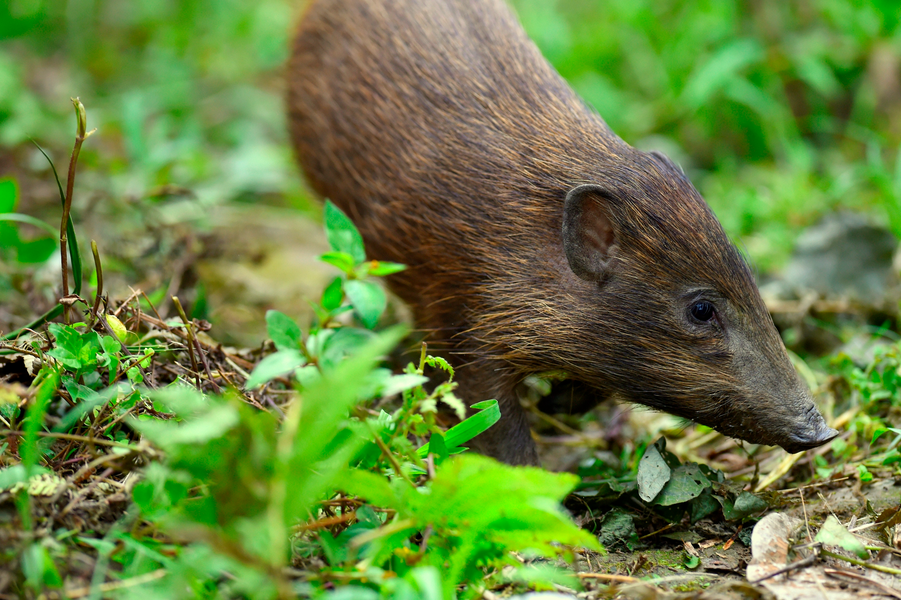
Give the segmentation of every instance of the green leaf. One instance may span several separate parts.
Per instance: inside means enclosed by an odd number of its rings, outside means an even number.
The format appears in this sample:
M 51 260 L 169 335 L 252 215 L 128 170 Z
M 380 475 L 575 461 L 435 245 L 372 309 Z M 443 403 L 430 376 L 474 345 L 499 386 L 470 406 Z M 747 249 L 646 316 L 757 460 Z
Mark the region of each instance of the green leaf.
M 203 410 L 192 418 L 185 419 L 179 423 L 168 421 L 131 419 L 129 424 L 150 440 L 162 448 L 172 448 L 181 444 L 202 444 L 221 437 L 237 425 L 240 421 L 239 414 L 234 406 L 222 403 L 206 405 Z M 170 396 L 167 402 L 181 414 L 185 413 L 177 400 L 179 396 Z
M 479 411 L 460 423 L 445 432 L 444 436 L 445 444 L 449 451 L 462 445 L 486 430 L 500 419 L 501 414 L 497 400 L 487 400 L 472 405 L 471 408 Z M 424 458 L 429 452 L 429 444 L 427 443 L 417 449 L 417 454 Z
M 286 350 L 297 351 L 302 345 L 302 331 L 296 322 L 283 313 L 276 310 L 270 310 L 266 312 L 267 331 L 269 336 L 272 340 L 278 350 Z
M 52 323 L 48 325 L 49 331 L 54 338 L 57 346 L 65 348 L 72 354 L 77 355 L 80 351 L 83 344 L 82 339 L 82 334 L 73 327 L 57 323 Z
M 435 368 L 438 368 L 448 373 L 449 373 L 449 381 L 453 380 L 454 374 L 454 369 L 444 358 L 428 355 L 425 360 L 425 364 Z
M 377 506 L 392 506 L 398 501 L 393 487 L 385 477 L 371 472 L 358 469 L 353 469 L 346 472 L 340 485 L 342 491 L 362 498 Z
M 100 337 L 100 342 L 104 352 L 111 355 L 119 353 L 121 351 L 122 345 L 117 339 L 111 336 L 105 335 Z
M 55 242 L 58 237 L 58 229 L 41 220 L 25 214 L 2 211 L 2 206 L 0 206 L 0 221 L 15 222 L 19 222 L 29 224 L 36 228 L 40 229 L 54 237 Z
M 0 213 L 12 213 L 16 208 L 16 202 L 18 195 L 17 185 L 14 179 L 10 178 L 0 179 Z
M 357 280 L 350 280 L 345 283 L 345 293 L 364 326 L 370 329 L 374 328 L 387 305 L 387 299 L 385 293 L 381 287 L 373 282 Z
M 765 58 L 765 52 L 758 41 L 754 39 L 736 39 L 722 46 L 711 56 L 706 61 L 702 58 L 694 63 L 698 66 L 689 78 L 682 92 L 681 101 L 687 106 L 694 109 L 708 102 L 719 92 L 738 79 L 740 72 L 749 66 Z
M 733 503 L 723 502 L 723 508 L 724 517 L 728 520 L 734 520 L 747 518 L 768 509 L 768 504 L 762 499 L 750 492 L 742 491 Z
M 855 536 L 846 529 L 833 515 L 829 515 L 820 530 L 816 535 L 815 540 L 824 544 L 840 547 L 856 555 L 861 559 L 865 559 L 869 558 L 869 554 L 864 544 Z
M 416 521 L 421 529 L 431 525 L 437 539 L 458 539 L 446 553 L 438 552 L 432 560 L 446 569 L 446 580 L 452 585 L 458 582 L 462 574 L 486 559 L 498 559 L 508 552 L 529 550 L 539 556 L 552 557 L 567 553 L 565 546 L 576 546 L 600 550 L 600 546 L 593 535 L 576 527 L 559 503 L 578 482 L 578 477 L 564 473 L 556 474 L 532 467 L 511 467 L 479 455 L 465 454 L 450 458 L 437 468 L 435 478 L 426 484 L 425 489 L 407 488 L 403 499 L 394 506 L 400 518 Z M 498 500 L 515 498 L 516 502 Z
M 105 318 L 110 328 L 114 333 L 117 339 L 122 342 L 126 342 L 128 337 L 128 331 L 124 324 L 114 315 L 108 314 Z M 118 348 L 113 352 L 119 352 Z
M 441 434 L 436 432 L 431 435 L 429 439 L 429 445 L 430 453 L 434 455 L 436 460 L 436 464 L 439 464 L 448 458 L 448 450 L 444 438 Z
M 646 502 L 652 502 L 671 479 L 672 471 L 662 453 L 661 442 L 666 443 L 662 438 L 647 448 L 639 463 L 637 478 L 639 497 Z
M 62 587 L 62 579 L 47 549 L 37 542 L 33 542 L 27 547 L 22 556 L 22 567 L 28 586 L 35 590 L 40 590 L 46 587 L 57 589 Z
M 54 238 L 40 238 L 35 240 L 21 241 L 18 246 L 17 257 L 18 262 L 24 264 L 37 264 L 45 262 L 54 252 L 59 246 L 58 240 Z
M 68 348 L 58 347 L 47 351 L 45 354 L 59 361 L 63 366 L 72 371 L 76 371 L 82 368 L 83 364 L 82 360 L 79 355 L 73 353 Z
M 670 471 L 670 477 L 662 489 L 653 499 L 653 504 L 660 506 L 670 506 L 691 501 L 700 496 L 705 489 L 711 487 L 711 482 L 701 471 L 696 463 L 687 463 Z M 644 458 L 639 466 L 638 478 L 639 482 L 639 494 L 641 495 L 641 489 L 642 468 L 649 469 L 644 464 Z
M 861 482 L 869 482 L 873 480 L 873 474 L 868 470 L 866 466 L 862 464 L 858 464 L 857 468 L 859 476 Z
M 374 333 L 368 330 L 351 327 L 342 327 L 331 331 L 335 332 L 324 340 L 323 346 L 319 353 L 320 366 L 324 369 L 332 369 L 347 357 L 357 352 L 361 349 L 375 337 Z
M 718 510 L 721 506 L 708 490 L 691 501 L 690 510 L 691 523 L 695 523 Z
M 329 312 L 339 308 L 343 300 L 342 280 L 341 277 L 335 277 L 324 290 L 320 301 L 322 308 Z
M 278 443 L 290 455 L 285 463 L 287 481 L 285 513 L 289 519 L 305 519 L 313 502 L 318 501 L 325 491 L 341 484 L 341 480 L 348 471 L 347 464 L 366 440 L 358 437 L 347 439 L 338 450 L 330 449 L 329 441 L 335 438 L 348 411 L 356 402 L 367 375 L 374 367 L 377 360 L 398 342 L 404 333 L 404 327 L 393 327 L 382 332 L 354 355 L 341 363 L 329 374 L 303 391 L 302 412 L 298 412 L 301 403 L 292 406 L 287 415 L 281 436 L 289 436 Z M 325 448 L 330 450 L 326 457 L 321 454 Z
M 354 272 L 355 266 L 354 257 L 346 252 L 328 252 L 319 256 L 319 260 L 336 267 L 346 274 L 350 274 Z
M 362 238 L 357 229 L 349 218 L 334 204 L 330 200 L 326 200 L 324 211 L 324 219 L 327 238 L 332 249 L 337 252 L 344 252 L 351 256 L 355 264 L 359 264 L 365 261 L 365 252 Z
M 306 359 L 302 353 L 298 350 L 287 350 L 280 350 L 262 359 L 254 368 L 250 378 L 246 382 L 245 389 L 252 389 L 279 377 L 289 374 L 306 364 Z
M 412 374 L 399 374 L 392 375 L 383 382 L 378 391 L 381 397 L 386 398 L 421 385 L 427 382 L 429 378 L 424 376 Z
M 404 265 L 399 263 L 387 262 L 372 260 L 368 270 L 368 275 L 373 276 L 385 276 L 404 271 L 407 267 Z

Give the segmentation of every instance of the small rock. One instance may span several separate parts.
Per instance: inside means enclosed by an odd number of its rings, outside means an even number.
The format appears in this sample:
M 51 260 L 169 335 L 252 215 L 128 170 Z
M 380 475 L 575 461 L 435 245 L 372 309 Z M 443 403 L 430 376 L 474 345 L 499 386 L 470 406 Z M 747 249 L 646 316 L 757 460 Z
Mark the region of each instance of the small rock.
M 887 300 L 891 289 L 899 281 L 893 265 L 893 260 L 899 242 L 888 228 L 874 224 L 862 215 L 850 212 L 840 212 L 825 216 L 819 223 L 804 230 L 798 238 L 793 256 L 783 273 L 783 282 L 799 296 L 811 290 L 826 298 L 845 298 L 873 306 L 879 306 Z

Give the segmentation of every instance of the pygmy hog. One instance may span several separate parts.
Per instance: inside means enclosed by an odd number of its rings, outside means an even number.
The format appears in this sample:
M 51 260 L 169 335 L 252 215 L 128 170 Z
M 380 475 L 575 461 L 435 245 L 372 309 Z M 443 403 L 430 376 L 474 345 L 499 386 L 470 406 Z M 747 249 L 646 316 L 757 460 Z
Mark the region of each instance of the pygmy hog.
M 678 168 L 661 154 L 637 151 L 615 135 L 598 115 L 586 106 L 541 55 L 502 0 L 314 0 L 301 20 L 288 70 L 288 107 L 292 140 L 310 185 L 349 214 L 361 231 L 371 257 L 408 264 L 409 269 L 390 278 L 390 287 L 412 307 L 417 324 L 445 348 L 457 369 L 461 394 L 469 403 L 497 397 L 503 418 L 476 441 L 477 450 L 512 464 L 535 464 L 538 456 L 514 388 L 528 375 L 557 369 L 590 390 L 598 401 L 613 395 L 710 426 L 728 435 L 797 452 L 823 444 L 838 434 L 826 425 L 792 366 L 749 269 L 702 198 Z

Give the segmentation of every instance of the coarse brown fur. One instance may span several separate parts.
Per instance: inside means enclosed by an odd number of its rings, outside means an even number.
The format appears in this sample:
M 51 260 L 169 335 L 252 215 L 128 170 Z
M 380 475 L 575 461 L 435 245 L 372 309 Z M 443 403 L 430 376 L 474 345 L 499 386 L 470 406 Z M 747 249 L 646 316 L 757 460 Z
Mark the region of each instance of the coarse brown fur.
M 546 61 L 501 0 L 316 0 L 302 18 L 288 70 L 290 127 L 295 148 L 312 187 L 347 212 L 360 229 L 371 257 L 405 263 L 409 269 L 390 278 L 391 288 L 412 307 L 418 325 L 450 351 L 466 401 L 498 398 L 504 418 L 478 441 L 482 451 L 511 463 L 534 463 L 538 459 L 514 388 L 528 374 L 557 369 L 594 390 L 599 401 L 612 394 L 706 424 L 732 436 L 798 450 L 821 443 L 832 437 L 792 367 L 748 268 L 704 201 L 677 167 L 660 155 L 637 151 L 618 138 L 578 97 Z M 716 307 L 716 317 L 707 323 L 691 318 L 691 307 L 701 300 Z

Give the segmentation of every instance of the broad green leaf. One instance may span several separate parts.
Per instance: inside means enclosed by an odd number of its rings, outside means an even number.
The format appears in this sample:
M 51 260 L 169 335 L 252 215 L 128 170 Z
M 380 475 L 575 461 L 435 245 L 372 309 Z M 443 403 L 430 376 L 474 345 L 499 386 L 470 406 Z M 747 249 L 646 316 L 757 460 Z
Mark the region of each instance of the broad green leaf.
M 429 439 L 429 450 L 436 458 L 437 463 L 439 464 L 448 458 L 448 450 L 444 438 L 441 434 L 436 432 L 431 435 Z
M 17 259 L 19 263 L 26 264 L 37 264 L 45 262 L 54 252 L 59 246 L 58 240 L 51 238 L 41 238 L 33 240 L 19 242 L 17 253 Z
M 117 339 L 122 342 L 126 342 L 128 337 L 128 331 L 124 324 L 114 315 L 108 314 L 106 318 L 107 323 L 112 331 L 114 332 Z M 115 352 L 119 352 L 119 347 L 115 350 L 107 349 L 108 352 L 112 351 Z
M 324 211 L 324 218 L 327 238 L 332 249 L 337 252 L 344 252 L 351 256 L 356 265 L 365 261 L 365 252 L 362 238 L 351 220 L 334 204 L 330 200 L 326 200 Z
M 385 293 L 380 286 L 370 281 L 350 280 L 345 283 L 345 293 L 364 326 L 370 329 L 374 328 L 386 307 L 387 301 Z
M 302 397 L 296 405 L 303 410 L 291 408 L 285 421 L 279 444 L 289 454 L 285 467 L 289 475 L 286 491 L 285 514 L 290 519 L 306 518 L 313 502 L 318 501 L 325 492 L 341 484 L 341 477 L 347 473 L 347 464 L 366 440 L 358 437 L 351 438 L 336 452 L 329 456 L 320 455 L 339 430 L 348 410 L 357 402 L 360 391 L 365 384 L 366 374 L 372 370 L 377 360 L 400 340 L 405 331 L 403 327 L 392 327 L 376 336 L 353 356 L 342 362 L 331 372 L 304 390 Z
M 306 364 L 306 359 L 302 353 L 298 350 L 292 350 L 287 349 L 280 350 L 262 359 L 254 368 L 250 378 L 246 382 L 245 389 L 252 389 L 279 377 L 289 374 Z
M 311 357 L 319 357 L 323 355 L 329 339 L 339 331 L 343 329 L 329 328 L 311 332 L 308 336 L 306 341 L 307 351 Z
M 438 536 L 450 535 L 461 538 L 447 553 L 435 553 L 432 564 L 446 565 L 448 579 L 454 584 L 460 575 L 477 561 L 511 551 L 531 550 L 541 556 L 552 557 L 566 552 L 564 546 L 577 546 L 601 550 L 594 536 L 574 525 L 559 503 L 578 483 L 578 477 L 564 473 L 556 474 L 532 467 L 511 467 L 479 455 L 465 454 L 448 459 L 437 468 L 435 478 L 427 483 L 424 490 L 408 489 L 404 501 L 395 507 L 400 518 L 416 520 L 422 528 L 430 525 Z M 517 502 L 497 501 L 501 498 L 515 498 Z
M 16 201 L 18 194 L 17 185 L 14 179 L 10 178 L 0 179 L 0 213 L 12 213 L 16 208 Z
M 324 290 L 321 299 L 321 306 L 327 311 L 332 311 L 336 309 L 341 305 L 343 298 L 342 281 L 341 277 L 335 277 L 331 282 Z
M 302 331 L 296 322 L 283 313 L 275 310 L 270 310 L 266 312 L 267 332 L 278 350 L 287 350 L 296 351 L 302 346 Z
M 177 423 L 171 421 L 130 419 L 131 426 L 137 430 L 150 440 L 162 448 L 171 448 L 180 444 L 202 444 L 221 437 L 237 425 L 240 420 L 239 414 L 234 406 L 220 402 L 206 406 L 201 414 Z M 176 402 L 176 412 L 181 412 Z
M 344 327 L 332 330 L 334 333 L 325 340 L 323 348 L 319 352 L 320 366 L 324 369 L 332 369 L 348 356 L 357 352 L 373 339 L 375 335 L 372 331 L 351 327 Z
M 815 538 L 816 541 L 827 545 L 838 546 L 856 555 L 861 559 L 865 559 L 869 558 L 869 553 L 862 541 L 847 530 L 833 515 L 829 515 Z
M 721 505 L 708 491 L 700 495 L 691 502 L 690 509 L 690 514 L 691 522 L 695 523 L 700 520 L 720 509 Z
M 359 469 L 352 469 L 345 473 L 340 483 L 341 491 L 363 498 L 375 506 L 393 506 L 397 501 L 397 495 L 393 487 L 384 476 Z
M 62 587 L 62 579 L 47 549 L 38 542 L 32 542 L 26 549 L 22 556 L 22 569 L 25 575 L 28 586 L 35 590 L 40 590 L 46 587 L 56 589 Z
M 708 488 L 711 484 L 709 480 L 700 470 L 696 463 L 686 463 L 670 471 L 669 479 L 653 500 L 653 504 L 660 506 L 670 506 L 691 501 L 700 496 L 704 489 Z M 649 469 L 644 464 L 644 458 L 639 466 L 639 494 L 641 495 L 641 487 L 642 469 Z
M 57 360 L 65 367 L 70 370 L 75 371 L 82 368 L 83 364 L 82 360 L 78 354 L 74 354 L 70 349 L 62 347 L 58 347 L 47 351 L 45 354 Z
M 65 348 L 74 355 L 78 354 L 83 344 L 82 338 L 82 334 L 73 327 L 57 323 L 51 323 L 47 326 L 54 339 L 57 346 Z
M 683 90 L 681 100 L 685 105 L 691 108 L 696 108 L 708 102 L 720 91 L 736 79 L 742 70 L 764 58 L 766 53 L 757 40 L 744 38 L 735 40 L 722 46 L 711 56 L 705 60 L 697 61 L 698 66 L 689 78 Z
M 464 444 L 486 430 L 500 419 L 501 414 L 497 400 L 487 400 L 474 404 L 471 408 L 479 411 L 460 423 L 445 432 L 444 437 L 446 447 L 451 450 Z M 425 457 L 429 452 L 429 444 L 427 443 L 417 449 L 417 454 L 421 457 Z
M 728 520 L 737 520 L 752 516 L 768 508 L 768 504 L 763 500 L 752 493 L 743 490 L 732 504 L 727 501 L 723 503 L 723 511 L 724 517 Z
M 424 376 L 412 374 L 399 374 L 392 375 L 383 382 L 380 388 L 379 393 L 384 399 L 394 395 L 421 385 L 427 382 L 429 378 Z
M 639 463 L 637 478 L 639 497 L 646 502 L 652 502 L 671 479 L 672 471 L 664 457 L 660 445 L 662 438 L 648 447 Z
M 335 266 L 343 272 L 349 274 L 353 273 L 355 266 L 354 258 L 352 255 L 345 252 L 328 252 L 319 256 L 319 260 L 328 264 Z

